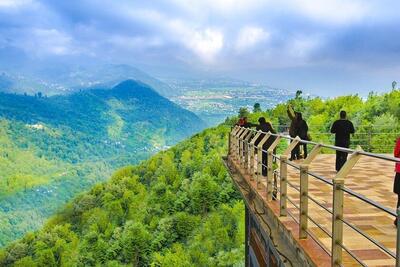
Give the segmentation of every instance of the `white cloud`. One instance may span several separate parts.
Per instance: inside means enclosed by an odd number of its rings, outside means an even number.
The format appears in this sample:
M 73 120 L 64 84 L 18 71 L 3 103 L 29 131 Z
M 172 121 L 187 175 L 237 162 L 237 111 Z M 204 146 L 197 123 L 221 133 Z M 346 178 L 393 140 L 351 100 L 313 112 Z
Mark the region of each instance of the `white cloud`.
M 303 36 L 301 37 L 297 37 L 287 42 L 288 47 L 287 48 L 288 55 L 292 57 L 293 58 L 303 59 L 307 59 L 310 54 L 321 45 L 321 40 L 319 37 L 315 36 Z
M 39 28 L 32 31 L 33 35 L 33 39 L 28 43 L 26 45 L 30 43 L 32 51 L 36 51 L 37 54 L 47 54 L 62 55 L 73 54 L 77 52 L 72 45 L 72 38 L 68 35 L 55 29 L 43 29 Z
M 214 61 L 215 57 L 222 48 L 224 39 L 222 33 L 216 30 L 208 28 L 200 31 L 194 31 L 190 33 L 189 39 L 186 43 L 186 45 L 202 59 L 207 62 L 211 62 Z
M 16 8 L 30 4 L 34 1 L 31 0 L 0 0 L 0 9 L 3 8 Z
M 259 9 L 264 6 L 270 1 L 266 0 L 202 0 L 198 1 L 178 0 L 172 0 L 173 3 L 180 8 L 193 15 L 200 16 L 206 16 L 212 13 L 217 13 L 221 16 L 228 16 L 241 13 L 248 13 L 255 10 Z
M 270 33 L 264 30 L 263 28 L 251 26 L 247 26 L 245 27 L 244 27 L 240 30 L 237 38 L 235 47 L 237 51 L 241 52 L 250 49 L 259 44 L 269 39 L 270 37 Z
M 368 15 L 370 9 L 367 1 L 353 0 L 325 0 L 321 1 L 311 0 L 287 0 L 286 3 L 287 7 L 292 9 L 294 12 L 299 13 L 319 22 L 334 24 L 345 24 L 354 22 L 358 21 Z
M 172 38 L 183 45 L 197 56 L 206 63 L 212 63 L 217 55 L 223 47 L 224 43 L 224 37 L 223 33 L 219 30 L 209 27 L 198 29 L 191 27 L 179 20 L 170 20 L 166 25 Z
M 266 3 L 268 1 L 264 0 L 265 1 L 259 0 L 207 0 L 203 1 L 208 7 L 213 8 L 216 10 L 224 13 L 229 12 L 242 12 L 254 9 Z
M 163 45 L 163 41 L 160 37 L 154 36 L 150 37 L 140 36 L 127 36 L 118 34 L 116 35 L 110 36 L 107 40 L 107 42 L 118 47 L 137 49 L 142 49 L 148 47 L 158 47 Z

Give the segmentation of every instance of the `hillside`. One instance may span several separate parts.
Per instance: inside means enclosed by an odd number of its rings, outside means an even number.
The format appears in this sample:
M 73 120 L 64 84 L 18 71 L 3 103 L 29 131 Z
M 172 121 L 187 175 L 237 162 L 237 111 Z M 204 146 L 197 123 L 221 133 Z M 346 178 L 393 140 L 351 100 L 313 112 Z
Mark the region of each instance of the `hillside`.
M 244 208 L 222 164 L 221 156 L 226 154 L 227 137 L 230 127 L 238 119 L 234 117 L 217 127 L 208 129 L 137 165 L 123 168 L 116 172 L 109 181 L 96 185 L 89 191 L 78 196 L 49 221 L 42 230 L 25 235 L 24 238 L 13 243 L 0 252 L 0 266 L 185 266 L 242 266 L 244 251 Z M 299 96 L 289 101 L 298 111 L 302 111 L 309 123 L 313 139 L 330 143 L 330 135 L 320 134 L 327 131 L 341 109 L 347 110 L 360 135 L 367 133 L 368 129 L 373 129 L 370 143 L 372 151 L 391 150 L 395 138 L 400 136 L 399 117 L 400 90 L 394 90 L 383 95 L 371 94 L 364 100 L 357 95 L 337 97 L 333 99 L 305 98 Z M 279 129 L 288 122 L 285 103 L 263 112 L 248 113 L 251 122 L 255 123 L 260 116 L 264 116 Z M 354 138 L 353 146 L 359 144 L 360 140 Z
M 130 65 L 118 64 L 92 64 L 88 63 L 83 65 L 65 64 L 66 63 L 59 64 L 44 62 L 40 63 L 28 61 L 23 63 L 18 63 L 14 66 L 0 64 L 0 92 L 34 95 L 39 92 L 48 95 L 54 95 L 70 93 L 89 88 L 112 87 L 119 83 L 121 80 L 132 79 L 147 84 L 163 96 L 169 96 L 174 94 L 171 87 L 142 71 Z
M 46 218 L 77 193 L 100 181 L 107 179 L 116 168 L 138 162 L 160 150 L 166 148 L 204 128 L 204 124 L 196 115 L 179 107 L 157 93 L 146 85 L 134 81 L 128 80 L 110 89 L 101 89 L 87 90 L 67 95 L 47 97 L 39 95 L 31 96 L 0 93 L 0 246 L 19 237 L 27 231 L 39 228 Z
M 161 266 L 240 266 L 243 261 L 244 221 L 244 209 L 222 164 L 220 157 L 225 151 L 229 127 L 222 125 L 216 128 L 209 129 L 181 143 L 165 152 L 161 152 L 137 166 L 126 167 L 116 172 L 108 182 L 96 185 L 87 193 L 80 195 L 47 223 L 43 230 L 29 234 L 0 253 L 0 266 L 84 266 Z

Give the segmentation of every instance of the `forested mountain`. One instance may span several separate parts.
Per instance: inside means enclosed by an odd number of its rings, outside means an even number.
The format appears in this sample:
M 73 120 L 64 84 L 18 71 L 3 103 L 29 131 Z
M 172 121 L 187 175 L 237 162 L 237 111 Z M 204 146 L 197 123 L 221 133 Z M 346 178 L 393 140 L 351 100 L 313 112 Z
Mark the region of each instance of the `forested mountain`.
M 221 156 L 226 154 L 228 131 L 238 117 L 234 117 L 217 127 L 208 129 L 169 149 L 161 152 L 135 166 L 125 167 L 114 173 L 109 181 L 95 185 L 91 190 L 78 196 L 48 221 L 42 230 L 27 234 L 22 239 L 12 243 L 0 252 L 0 266 L 175 266 L 242 266 L 244 253 L 244 208 L 236 191 L 222 164 Z M 394 145 L 394 139 L 400 135 L 399 121 L 400 111 L 400 90 L 395 90 L 383 95 L 371 94 L 364 100 L 357 95 L 337 97 L 333 99 L 323 100 L 319 98 L 304 98 L 300 95 L 289 101 L 297 111 L 301 111 L 308 122 L 314 140 L 329 143 L 328 135 L 318 133 L 327 132 L 331 124 L 337 117 L 339 110 L 346 109 L 359 134 L 366 133 L 367 129 L 380 130 L 371 134 L 371 150 L 376 151 Z M 255 123 L 260 116 L 265 116 L 277 129 L 282 130 L 278 125 L 288 124 L 286 109 L 288 102 L 265 111 L 248 114 L 250 121 Z
M 205 124 L 194 114 L 179 107 L 157 93 L 147 85 L 132 80 L 128 80 L 110 89 L 100 89 L 86 90 L 71 94 L 48 97 L 38 94 L 34 96 L 0 93 L 0 246 L 22 235 L 27 231 L 40 227 L 44 220 L 75 194 L 95 183 L 109 177 L 115 168 L 135 163 L 203 129 Z
M 220 156 L 226 153 L 227 134 L 230 128 L 222 124 L 217 128 L 207 130 L 136 166 L 126 167 L 116 172 L 109 181 L 95 186 L 87 193 L 80 195 L 47 223 L 43 230 L 27 235 L 21 240 L 8 246 L 6 250 L 0 252 L 0 266 L 7 266 L 185 266 L 241 266 L 244 254 L 244 208 L 222 163 Z
M 34 95 L 39 92 L 48 95 L 64 94 L 90 88 L 109 87 L 114 86 L 123 80 L 130 79 L 136 80 L 149 85 L 156 91 L 165 97 L 175 93 L 171 87 L 142 71 L 132 66 L 124 64 L 90 64 L 80 65 L 50 62 L 36 62 L 27 61 L 13 66 L 9 64 L 5 65 L 0 64 L 0 91 L 8 93 L 14 93 Z

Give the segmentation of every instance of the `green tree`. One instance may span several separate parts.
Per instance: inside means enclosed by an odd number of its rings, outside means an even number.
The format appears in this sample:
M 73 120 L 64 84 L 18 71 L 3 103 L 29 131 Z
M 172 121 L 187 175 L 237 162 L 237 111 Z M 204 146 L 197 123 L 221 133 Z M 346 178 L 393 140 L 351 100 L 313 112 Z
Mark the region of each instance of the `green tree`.
M 207 174 L 196 173 L 193 178 L 191 189 L 191 207 L 193 212 L 197 214 L 204 214 L 209 211 L 213 209 L 217 203 L 218 197 L 218 192 L 219 188 L 217 184 L 211 176 Z
M 297 90 L 296 93 L 295 98 L 298 99 L 302 97 L 302 92 L 303 94 L 302 90 Z
M 261 107 L 259 103 L 255 103 L 253 107 L 253 113 L 261 112 L 261 110 L 262 112 Z
M 124 228 L 121 239 L 119 240 L 121 249 L 121 262 L 126 263 L 131 263 L 135 266 L 145 266 L 149 264 L 150 255 L 151 249 L 151 241 L 152 237 L 143 224 L 131 222 L 127 222 Z
M 245 107 L 241 107 L 239 110 L 238 114 L 240 118 L 245 117 L 247 117 L 249 114 L 249 112 L 247 108 Z

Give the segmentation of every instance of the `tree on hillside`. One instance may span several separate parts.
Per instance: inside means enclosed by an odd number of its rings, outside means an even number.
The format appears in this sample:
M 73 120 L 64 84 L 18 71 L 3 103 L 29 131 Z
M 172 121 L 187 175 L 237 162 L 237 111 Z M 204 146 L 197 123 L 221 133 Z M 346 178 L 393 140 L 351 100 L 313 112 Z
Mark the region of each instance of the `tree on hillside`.
M 261 112 L 261 108 L 260 103 L 255 103 L 253 107 L 253 113 Z
M 297 89 L 295 98 L 297 99 L 301 98 L 303 92 L 301 91 L 303 90 L 298 90 Z
M 392 89 L 395 90 L 396 90 L 397 86 L 397 82 L 395 81 L 393 81 L 392 84 Z
M 238 113 L 239 117 L 247 117 L 249 113 L 248 109 L 246 107 L 242 107 L 240 108 Z

